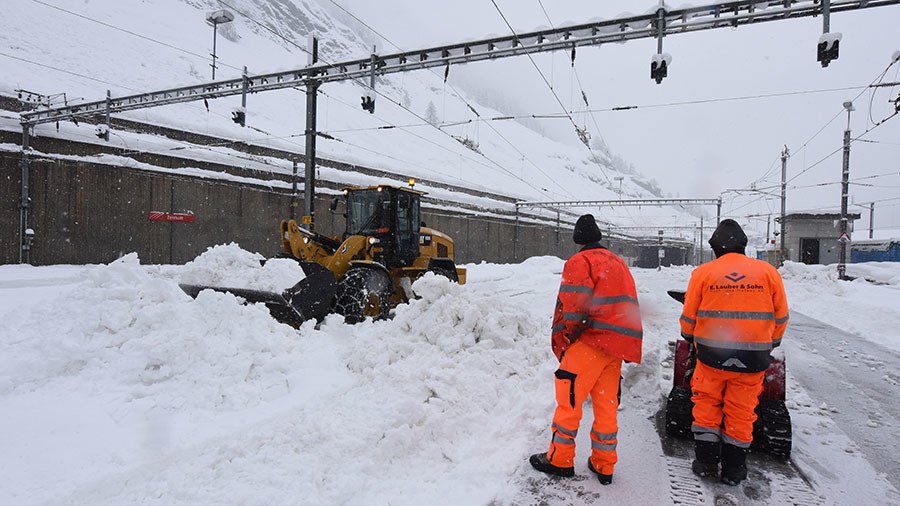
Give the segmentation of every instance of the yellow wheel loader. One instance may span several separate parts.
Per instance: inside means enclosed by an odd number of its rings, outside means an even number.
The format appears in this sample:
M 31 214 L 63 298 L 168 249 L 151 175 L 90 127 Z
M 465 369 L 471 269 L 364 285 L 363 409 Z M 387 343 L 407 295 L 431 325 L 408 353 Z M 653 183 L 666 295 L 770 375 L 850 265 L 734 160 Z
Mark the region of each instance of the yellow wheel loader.
M 341 237 L 331 237 L 315 232 L 292 219 L 282 221 L 279 229 L 284 251 L 278 256 L 296 259 L 307 276 L 294 286 L 279 294 L 245 289 L 181 285 L 183 290 L 195 297 L 203 288 L 232 293 L 250 302 L 265 303 L 274 317 L 282 322 L 296 326 L 312 318 L 320 320 L 329 313 L 339 313 L 351 324 L 369 317 L 376 319 L 386 318 L 392 308 L 414 297 L 411 287 L 413 282 L 429 271 L 461 284 L 465 283 L 466 271 L 454 264 L 454 243 L 451 238 L 435 230 L 425 227 L 420 218 L 420 203 L 423 193 L 409 188 L 382 185 L 363 188 L 347 188 L 343 191 L 346 202 L 346 229 Z M 331 211 L 335 211 L 341 201 L 337 196 L 331 203 Z

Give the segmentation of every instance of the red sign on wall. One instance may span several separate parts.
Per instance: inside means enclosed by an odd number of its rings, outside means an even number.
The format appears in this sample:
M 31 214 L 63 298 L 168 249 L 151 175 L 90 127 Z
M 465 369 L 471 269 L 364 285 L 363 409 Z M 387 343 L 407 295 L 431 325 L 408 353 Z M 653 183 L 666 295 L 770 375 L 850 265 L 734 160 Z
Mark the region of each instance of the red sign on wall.
M 193 223 L 195 218 L 193 213 L 172 213 L 155 211 L 151 211 L 149 214 L 149 221 L 155 221 L 174 222 Z

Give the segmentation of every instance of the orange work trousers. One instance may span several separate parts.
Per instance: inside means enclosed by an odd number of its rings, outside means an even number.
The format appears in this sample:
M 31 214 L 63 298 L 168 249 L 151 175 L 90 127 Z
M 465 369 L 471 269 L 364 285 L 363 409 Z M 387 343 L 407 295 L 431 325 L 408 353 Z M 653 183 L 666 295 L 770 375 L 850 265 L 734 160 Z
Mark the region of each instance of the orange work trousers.
M 575 440 L 582 416 L 582 406 L 590 395 L 594 416 L 591 437 L 592 448 L 591 462 L 595 470 L 603 474 L 612 474 L 616 462 L 618 393 L 622 359 L 609 355 L 577 340 L 566 350 L 556 375 L 555 383 L 557 406 L 553 419 L 551 444 L 547 456 L 552 465 L 572 468 L 575 455 Z
M 724 371 L 706 365 L 698 361 L 691 380 L 694 422 L 692 428 L 695 440 L 716 442 L 720 441 L 747 449 L 752 441 L 753 425 L 757 417 L 755 411 L 762 388 L 765 371 L 750 373 Z

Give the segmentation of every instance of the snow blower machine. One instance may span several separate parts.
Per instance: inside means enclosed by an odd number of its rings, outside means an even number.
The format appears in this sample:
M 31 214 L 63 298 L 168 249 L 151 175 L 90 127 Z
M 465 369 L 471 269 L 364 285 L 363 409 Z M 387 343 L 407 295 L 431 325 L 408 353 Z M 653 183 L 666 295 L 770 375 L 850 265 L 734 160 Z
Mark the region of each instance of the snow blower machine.
M 785 361 L 781 352 L 773 356 L 764 378 L 763 388 L 756 411 L 757 419 L 754 425 L 752 452 L 765 452 L 780 458 L 788 458 L 791 452 L 792 438 L 790 415 L 785 403 L 786 381 Z M 691 397 L 690 381 L 697 360 L 695 347 L 682 338 L 677 340 L 675 344 L 673 386 L 667 398 L 665 413 L 665 426 L 667 435 L 674 437 L 692 438 L 693 404 Z M 667 291 L 670 296 L 683 304 L 686 292 L 676 291 Z
M 205 288 L 230 293 L 242 298 L 248 303 L 264 303 L 277 321 L 297 326 L 310 319 L 320 320 L 330 313 L 342 314 L 348 323 L 356 323 L 368 317 L 383 319 L 388 317 L 390 309 L 413 298 L 412 283 L 429 271 L 461 284 L 466 281 L 466 270 L 454 265 L 454 240 L 440 232 L 426 227 L 420 220 L 420 203 L 423 193 L 410 188 L 381 185 L 362 188 L 347 188 L 343 190 L 346 203 L 346 228 L 341 237 L 329 237 L 300 225 L 293 219 L 281 221 L 279 229 L 283 250 L 278 257 L 295 259 L 307 276 L 298 283 L 280 293 L 234 288 L 188 285 L 181 285 L 182 289 L 194 298 Z M 331 201 L 331 211 L 335 212 L 341 199 L 337 197 Z

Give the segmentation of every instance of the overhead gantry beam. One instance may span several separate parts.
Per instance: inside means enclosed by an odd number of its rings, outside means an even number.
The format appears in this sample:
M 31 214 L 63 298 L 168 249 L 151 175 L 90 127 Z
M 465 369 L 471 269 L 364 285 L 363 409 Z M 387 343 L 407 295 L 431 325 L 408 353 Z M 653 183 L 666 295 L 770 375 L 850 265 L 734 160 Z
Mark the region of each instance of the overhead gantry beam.
M 648 38 L 661 38 L 669 35 L 821 15 L 824 10 L 819 0 L 779 0 L 775 1 L 744 1 L 724 2 L 668 11 L 661 8 L 647 14 L 530 32 L 383 55 L 376 55 L 335 63 L 322 62 L 297 69 L 249 76 L 249 83 L 242 77 L 125 96 L 23 113 L 20 118 L 24 125 L 34 125 L 62 120 L 85 118 L 99 114 L 114 113 L 214 98 L 303 86 L 313 82 L 320 84 L 371 77 L 374 65 L 375 74 L 381 75 L 544 52 L 564 50 Z M 900 0 L 831 0 L 830 13 L 900 4 Z
M 602 207 L 607 206 L 612 207 L 629 206 L 633 207 L 638 206 L 693 205 L 712 205 L 721 206 L 721 199 L 677 199 L 669 198 L 667 199 L 633 199 L 611 200 L 576 201 L 518 202 L 515 204 L 517 208 L 539 208 L 552 209 L 565 208 Z

